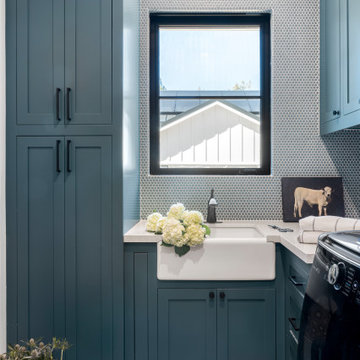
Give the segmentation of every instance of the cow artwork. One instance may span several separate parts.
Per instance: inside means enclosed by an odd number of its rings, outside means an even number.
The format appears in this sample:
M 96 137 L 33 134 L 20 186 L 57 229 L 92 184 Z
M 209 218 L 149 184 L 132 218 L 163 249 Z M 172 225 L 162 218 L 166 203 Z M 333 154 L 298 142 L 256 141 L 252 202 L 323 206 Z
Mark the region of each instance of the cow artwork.
M 325 178 L 321 177 L 287 177 L 282 179 L 283 221 L 296 221 L 309 215 L 320 216 L 332 215 L 339 216 L 344 216 L 344 204 L 343 197 L 342 178 L 336 177 L 329 177 Z
M 297 218 L 297 212 L 300 219 L 302 216 L 302 208 L 305 200 L 310 207 L 316 205 L 318 208 L 318 215 L 322 217 L 323 210 L 326 217 L 327 213 L 327 206 L 331 200 L 331 196 L 332 188 L 327 185 L 324 189 L 318 190 L 310 189 L 302 187 L 296 187 L 294 194 L 294 217 Z

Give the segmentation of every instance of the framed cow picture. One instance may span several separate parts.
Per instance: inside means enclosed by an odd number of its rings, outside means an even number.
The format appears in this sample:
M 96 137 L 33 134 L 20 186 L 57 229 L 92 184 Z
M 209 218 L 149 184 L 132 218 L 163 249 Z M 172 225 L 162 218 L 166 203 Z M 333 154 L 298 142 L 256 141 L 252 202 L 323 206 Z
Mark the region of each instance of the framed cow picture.
M 344 206 L 342 177 L 284 177 L 282 180 L 282 195 L 283 217 L 283 221 L 288 222 L 296 222 L 300 219 L 311 215 L 318 216 L 334 215 L 335 216 L 344 216 Z

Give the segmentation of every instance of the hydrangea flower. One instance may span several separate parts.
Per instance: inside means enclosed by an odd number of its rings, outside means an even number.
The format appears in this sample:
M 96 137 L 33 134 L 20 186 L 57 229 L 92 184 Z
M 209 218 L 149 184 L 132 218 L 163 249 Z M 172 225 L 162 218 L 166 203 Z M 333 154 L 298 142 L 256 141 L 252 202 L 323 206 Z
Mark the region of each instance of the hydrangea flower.
M 190 249 L 190 247 L 201 245 L 204 241 L 206 236 L 210 235 L 210 229 L 203 224 L 204 218 L 201 212 L 197 211 L 191 211 L 185 210 L 184 204 L 178 203 L 171 206 L 166 218 L 159 213 L 152 213 L 147 219 L 146 230 L 158 234 L 162 234 L 162 246 L 166 246 L 175 247 L 175 253 L 181 256 L 185 255 Z
M 168 244 L 176 246 L 181 246 L 186 245 L 182 242 L 184 242 L 183 234 L 185 231 L 185 227 L 182 225 L 180 221 L 174 218 L 168 218 L 165 222 L 163 229 L 163 241 Z
M 155 232 L 156 230 L 157 223 L 160 218 L 162 218 L 162 215 L 156 211 L 148 216 L 146 226 L 146 230 L 150 232 Z
M 202 213 L 198 211 L 185 211 L 184 214 L 182 218 L 184 222 L 184 225 L 187 226 L 194 224 L 201 224 L 205 221 L 204 220 Z
M 155 232 L 158 233 L 162 233 L 163 231 L 164 226 L 167 219 L 166 217 L 162 217 L 157 221 L 156 226 Z
M 178 220 L 180 220 L 182 217 L 183 213 L 185 210 L 184 204 L 178 203 L 171 206 L 169 211 L 167 215 L 169 219 L 170 218 L 174 218 Z
M 191 246 L 191 247 L 199 245 L 203 243 L 205 238 L 206 230 L 199 224 L 193 224 L 189 226 L 188 226 L 186 230 L 186 236 L 188 240 L 187 245 Z

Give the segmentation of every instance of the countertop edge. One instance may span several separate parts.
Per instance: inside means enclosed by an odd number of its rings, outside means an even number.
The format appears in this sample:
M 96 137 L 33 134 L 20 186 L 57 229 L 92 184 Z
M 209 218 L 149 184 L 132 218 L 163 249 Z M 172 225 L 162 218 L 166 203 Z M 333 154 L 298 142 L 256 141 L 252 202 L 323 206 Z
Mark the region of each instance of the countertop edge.
M 279 243 L 295 255 L 305 263 L 312 264 L 315 254 L 317 244 L 304 244 L 298 242 L 297 238 L 299 231 L 298 223 L 285 223 L 281 221 L 265 220 L 256 220 L 252 221 L 225 221 L 221 224 L 233 224 L 235 223 L 243 226 L 246 225 L 255 225 L 262 234 L 266 237 L 269 242 Z M 124 243 L 156 243 L 162 240 L 162 236 L 147 232 L 145 229 L 146 220 L 141 220 L 136 224 L 124 235 L 123 239 Z M 281 227 L 289 227 L 293 229 L 293 232 L 281 233 L 268 227 L 268 224 L 275 224 Z

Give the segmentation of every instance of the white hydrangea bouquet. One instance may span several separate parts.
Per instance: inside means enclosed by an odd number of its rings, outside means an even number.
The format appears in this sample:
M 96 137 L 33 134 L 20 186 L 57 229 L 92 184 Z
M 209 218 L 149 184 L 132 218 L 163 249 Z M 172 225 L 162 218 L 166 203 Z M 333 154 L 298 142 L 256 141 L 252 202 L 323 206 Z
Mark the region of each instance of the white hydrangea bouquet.
M 174 247 L 175 253 L 181 256 L 185 255 L 191 248 L 202 244 L 207 236 L 210 235 L 210 228 L 204 224 L 204 218 L 201 212 L 197 211 L 187 211 L 182 203 L 178 203 L 171 206 L 166 218 L 156 211 L 147 217 L 146 230 L 149 232 L 153 232 L 156 234 L 162 234 L 162 246 Z

